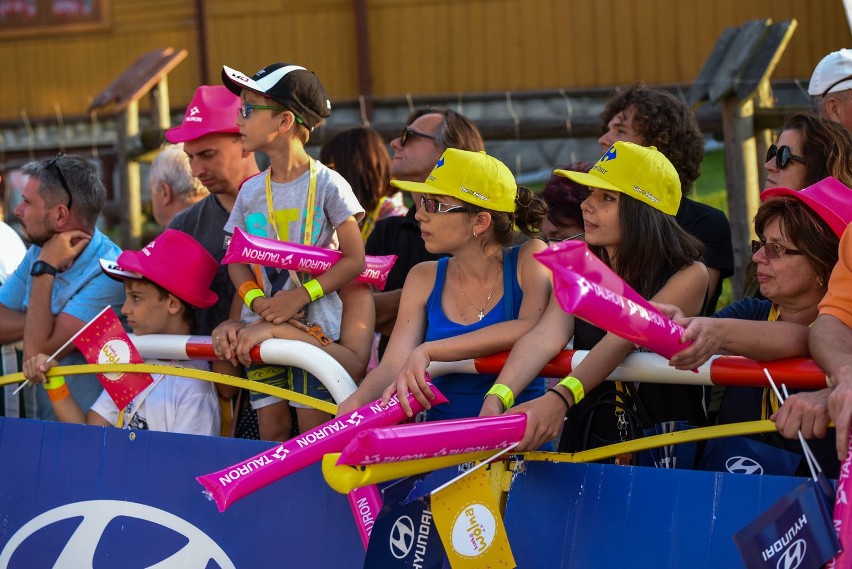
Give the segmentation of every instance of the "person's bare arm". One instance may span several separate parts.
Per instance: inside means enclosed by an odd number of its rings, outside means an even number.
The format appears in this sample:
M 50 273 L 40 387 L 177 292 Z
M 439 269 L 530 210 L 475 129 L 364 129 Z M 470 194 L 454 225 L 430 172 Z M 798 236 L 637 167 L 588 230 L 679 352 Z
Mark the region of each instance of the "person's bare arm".
M 814 359 L 826 373 L 830 384 L 833 388 L 827 404 L 829 418 L 834 422 L 836 430 L 836 448 L 838 456 L 841 460 L 846 457 L 849 438 L 849 430 L 852 425 L 852 329 L 834 316 L 821 314 L 811 328 L 809 343 L 811 354 Z
M 0 344 L 8 344 L 16 342 L 23 339 L 26 316 L 24 312 L 17 311 L 0 304 Z
M 402 293 L 402 289 L 388 291 L 373 291 L 373 299 L 375 306 L 375 319 L 376 321 L 375 330 L 385 336 L 390 336 L 394 327 L 399 309 Z

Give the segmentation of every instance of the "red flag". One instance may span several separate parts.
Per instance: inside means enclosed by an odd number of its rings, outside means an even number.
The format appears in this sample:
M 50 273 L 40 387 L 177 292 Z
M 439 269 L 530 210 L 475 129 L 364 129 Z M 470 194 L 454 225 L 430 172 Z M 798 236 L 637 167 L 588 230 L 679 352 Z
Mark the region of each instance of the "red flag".
M 72 341 L 90 364 L 145 363 L 126 333 L 114 311 L 108 306 L 73 337 Z M 124 409 L 129 402 L 154 381 L 149 373 L 105 373 L 107 374 L 96 374 L 104 388 L 120 410 Z

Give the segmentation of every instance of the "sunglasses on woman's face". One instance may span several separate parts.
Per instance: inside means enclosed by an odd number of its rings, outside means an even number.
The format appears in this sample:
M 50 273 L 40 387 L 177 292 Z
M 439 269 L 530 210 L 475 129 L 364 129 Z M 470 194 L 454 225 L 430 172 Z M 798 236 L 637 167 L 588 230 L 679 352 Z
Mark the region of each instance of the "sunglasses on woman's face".
M 785 169 L 791 160 L 806 164 L 805 158 L 800 156 L 794 155 L 788 146 L 784 145 L 778 147 L 774 144 L 768 148 L 766 159 L 766 163 L 775 158 L 777 169 Z
M 431 214 L 438 213 L 449 213 L 454 212 L 456 213 L 469 212 L 473 211 L 470 208 L 460 205 L 444 203 L 432 198 L 425 198 L 421 197 L 421 205 L 426 212 Z
M 762 248 L 767 258 L 773 260 L 777 259 L 784 255 L 802 255 L 803 253 L 798 250 L 790 249 L 776 243 L 753 240 L 751 242 L 751 249 L 753 254 L 755 254 Z

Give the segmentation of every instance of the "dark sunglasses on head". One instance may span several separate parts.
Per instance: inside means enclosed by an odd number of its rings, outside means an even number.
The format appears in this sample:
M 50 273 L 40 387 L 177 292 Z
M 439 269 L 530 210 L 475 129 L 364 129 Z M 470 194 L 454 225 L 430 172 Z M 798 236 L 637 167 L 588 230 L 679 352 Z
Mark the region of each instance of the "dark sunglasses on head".
M 767 258 L 773 260 L 777 259 L 783 255 L 802 255 L 803 253 L 798 250 L 790 249 L 776 243 L 753 240 L 752 239 L 751 244 L 752 253 L 754 254 L 762 248 Z
M 421 205 L 426 212 L 431 214 L 438 213 L 449 213 L 454 212 L 458 213 L 467 212 L 472 212 L 473 210 L 467 207 L 459 205 L 440 202 L 437 199 L 421 197 Z
M 791 160 L 806 164 L 806 158 L 792 154 L 789 146 L 783 145 L 779 147 L 774 144 L 767 149 L 766 162 L 767 162 L 775 158 L 777 169 L 785 169 Z
M 72 195 L 62 170 L 60 161 L 65 155 L 60 153 L 55 157 L 50 160 L 47 164 L 47 168 L 55 167 L 61 186 L 67 194 L 69 199 L 68 202 L 67 207 L 70 211 L 72 205 L 73 199 Z
M 422 133 L 412 129 L 407 126 L 403 128 L 401 133 L 399 137 L 401 146 L 405 146 L 411 137 L 418 137 L 436 141 L 436 137 Z

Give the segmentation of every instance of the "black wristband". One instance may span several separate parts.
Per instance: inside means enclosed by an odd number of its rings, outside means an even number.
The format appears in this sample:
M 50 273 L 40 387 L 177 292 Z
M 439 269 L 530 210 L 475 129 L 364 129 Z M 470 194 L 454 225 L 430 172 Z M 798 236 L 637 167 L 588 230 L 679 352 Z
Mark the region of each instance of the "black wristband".
M 558 396 L 565 403 L 566 407 L 566 412 L 570 409 L 571 405 L 570 405 L 568 400 L 564 395 L 554 388 L 549 388 L 546 392 L 551 392 Z

